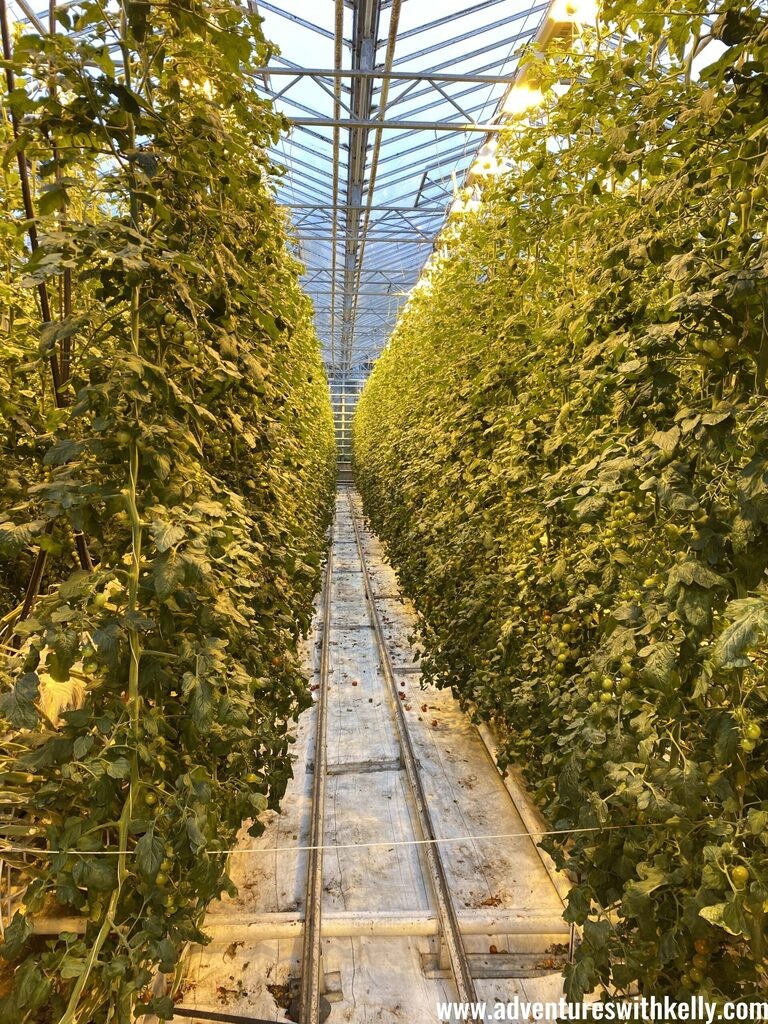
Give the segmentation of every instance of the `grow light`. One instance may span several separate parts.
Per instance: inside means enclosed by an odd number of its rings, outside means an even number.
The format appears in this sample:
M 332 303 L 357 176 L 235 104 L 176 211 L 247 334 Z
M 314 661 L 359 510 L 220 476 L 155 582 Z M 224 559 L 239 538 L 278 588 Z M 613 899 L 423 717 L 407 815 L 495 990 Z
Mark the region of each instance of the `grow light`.
M 540 89 L 524 84 L 520 84 L 513 87 L 509 92 L 503 103 L 502 112 L 510 116 L 519 116 L 542 103 L 544 98 Z
M 597 19 L 598 9 L 596 0 L 554 0 L 549 12 L 550 20 L 557 23 L 577 23 L 581 24 L 594 23 Z

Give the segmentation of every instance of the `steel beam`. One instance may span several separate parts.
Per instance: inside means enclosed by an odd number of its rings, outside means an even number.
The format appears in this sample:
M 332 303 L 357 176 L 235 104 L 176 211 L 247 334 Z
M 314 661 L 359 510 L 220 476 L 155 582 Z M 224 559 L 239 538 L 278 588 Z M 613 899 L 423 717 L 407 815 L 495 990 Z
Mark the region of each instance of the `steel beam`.
M 384 237 L 377 238 L 367 234 L 367 242 L 373 245 L 385 243 L 404 244 L 427 244 L 432 245 L 434 241 L 433 237 L 425 238 L 416 238 L 404 235 L 400 236 Z M 296 236 L 300 242 L 326 242 L 330 243 L 333 239 L 333 235 L 329 233 L 322 235 L 304 235 L 298 232 Z
M 350 107 L 354 116 L 340 122 L 336 118 L 328 127 L 349 129 L 349 159 L 347 168 L 344 253 L 343 257 L 342 314 L 340 344 L 340 362 L 345 365 L 352 347 L 354 291 L 359 254 L 361 219 L 364 187 L 365 183 L 369 130 L 376 125 L 372 118 L 373 108 L 372 92 L 374 76 L 365 74 L 351 79 L 350 92 Z M 351 69 L 365 72 L 374 72 L 382 6 L 382 0 L 357 0 L 353 9 L 353 27 L 351 53 Z
M 385 78 L 382 83 L 378 106 L 378 119 L 381 126 L 376 128 L 367 184 L 366 209 L 363 214 L 360 248 L 355 278 L 352 316 L 353 328 L 357 313 L 359 293 L 358 286 L 360 273 L 364 260 L 369 225 L 371 215 L 370 211 L 375 191 L 383 133 L 383 125 L 386 119 L 390 81 Z M 392 0 L 390 21 L 387 39 L 384 66 L 382 70 L 385 74 L 392 71 L 398 32 L 400 12 L 402 0 Z M 352 341 L 349 342 L 349 359 L 351 363 Z
M 331 79 L 373 79 L 377 81 L 390 81 L 395 80 L 425 82 L 495 84 L 511 84 L 513 74 L 499 75 L 469 74 L 434 74 L 422 72 L 402 72 L 378 70 L 366 70 L 357 68 L 343 69 L 302 69 L 290 67 L 276 67 L 268 66 L 254 70 L 253 74 L 298 78 L 307 77 L 315 79 L 319 77 Z
M 332 308 L 330 330 L 331 352 L 333 358 L 335 341 L 337 242 L 339 214 L 340 150 L 340 129 L 334 126 L 333 135 L 333 169 L 332 198 L 333 203 L 332 222 L 333 239 L 332 244 L 332 256 L 331 300 Z M 343 0 L 335 0 L 334 57 L 334 71 L 338 71 L 342 68 L 343 46 Z M 340 118 L 341 108 L 341 79 L 334 79 L 334 118 Z M 352 109 L 350 104 L 347 109 L 351 115 Z
M 331 128 L 336 127 L 367 131 L 376 128 L 383 128 L 383 130 L 398 130 L 417 131 L 426 130 L 458 132 L 478 132 L 485 133 L 498 131 L 505 126 L 498 124 L 466 123 L 460 123 L 448 121 L 418 121 L 394 120 L 383 122 L 373 119 L 335 119 L 331 117 L 323 118 L 290 118 L 292 125 L 299 127 L 324 127 Z
M 325 38 L 334 39 L 333 33 L 295 14 L 289 12 L 264 0 L 257 0 L 255 6 L 258 12 L 259 8 L 291 21 L 301 27 L 306 28 Z M 272 69 L 265 69 L 267 73 L 272 73 Z
M 372 212 L 403 213 L 411 214 L 438 215 L 445 213 L 445 206 L 441 205 L 433 207 L 423 207 L 384 205 L 374 205 L 370 207 Z M 281 205 L 292 210 L 300 210 L 333 211 L 334 205 L 330 202 L 322 204 L 282 202 Z M 363 209 L 363 206 L 355 208 L 350 206 L 348 210 Z
M 414 178 L 410 172 L 415 168 L 424 168 L 424 159 L 412 163 L 395 165 L 393 169 L 381 177 L 381 184 L 386 183 L 388 188 Z M 436 170 L 448 163 L 456 167 L 456 162 L 460 162 L 465 155 L 474 160 L 474 154 L 466 154 L 466 144 L 449 149 L 439 154 L 435 162 L 431 163 L 428 170 Z M 410 150 L 406 154 L 410 157 Z
M 415 52 L 403 55 L 396 63 L 401 64 L 413 59 L 418 59 L 440 51 L 449 46 L 476 39 L 484 30 L 475 28 L 460 35 L 443 40 L 439 43 L 433 44 Z M 494 40 L 492 44 L 481 47 L 468 53 L 462 53 L 462 60 L 487 53 L 489 49 L 498 49 L 509 45 L 528 35 L 533 35 L 536 30 L 532 29 L 519 32 L 512 36 L 502 40 Z M 533 14 L 546 12 L 550 3 L 543 3 L 508 19 L 509 23 L 526 19 Z M 451 61 L 438 68 L 425 70 L 422 74 L 429 75 L 456 61 Z
M 411 270 L 398 269 L 392 270 L 385 270 L 378 268 L 364 268 L 361 272 L 361 279 L 363 275 L 369 278 L 379 280 L 383 279 L 385 281 L 396 275 L 402 276 L 406 274 L 410 275 Z M 327 277 L 331 275 L 331 269 L 326 267 L 315 268 L 309 273 L 314 277 Z
M 484 10 L 502 3 L 506 3 L 508 0 L 482 0 L 484 1 L 475 5 L 412 28 L 401 33 L 399 37 L 401 41 L 434 29 L 447 24 L 454 24 L 461 19 L 472 16 Z
M 434 90 L 439 88 L 439 79 L 429 78 L 426 87 L 421 87 L 422 83 L 416 83 L 402 90 L 397 96 L 392 99 L 391 107 L 400 106 L 407 101 L 410 103 L 424 97 L 431 97 L 428 106 L 435 106 Z M 456 83 L 468 86 L 458 90 L 451 95 L 451 100 L 458 100 L 468 96 L 472 96 L 484 89 L 486 83 Z M 509 85 L 509 78 L 490 85 Z M 420 107 L 410 110 L 411 115 L 424 108 Z
M 397 98 L 397 101 L 393 101 L 392 106 L 406 99 L 413 100 L 430 95 L 432 91 L 431 87 L 427 86 L 426 88 L 418 88 L 413 92 L 408 89 L 404 90 Z M 469 94 L 482 86 L 475 85 L 470 89 L 460 91 L 456 93 L 454 98 L 460 98 L 465 95 Z M 492 62 L 478 69 L 478 74 L 483 73 L 490 68 L 495 67 L 498 62 Z M 510 76 L 513 80 L 516 70 L 510 73 Z M 447 64 L 442 66 L 449 66 Z

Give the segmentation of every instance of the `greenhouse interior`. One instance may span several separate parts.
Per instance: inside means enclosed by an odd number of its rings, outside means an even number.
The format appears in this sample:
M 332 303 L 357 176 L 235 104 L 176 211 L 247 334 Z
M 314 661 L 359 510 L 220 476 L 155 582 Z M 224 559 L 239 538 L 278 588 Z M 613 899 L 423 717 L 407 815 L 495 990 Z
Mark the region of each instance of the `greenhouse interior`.
M 200 1024 L 599 1021 L 768 1021 L 768 0 L 268 0 L 0 0 L 3 50 L 0 329 L 0 1024 Z

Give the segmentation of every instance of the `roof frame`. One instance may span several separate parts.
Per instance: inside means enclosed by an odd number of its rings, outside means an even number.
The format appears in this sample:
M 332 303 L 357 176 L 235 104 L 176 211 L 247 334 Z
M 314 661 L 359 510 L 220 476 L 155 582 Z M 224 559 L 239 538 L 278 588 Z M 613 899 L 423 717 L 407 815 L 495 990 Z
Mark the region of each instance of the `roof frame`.
M 307 267 L 303 282 L 316 303 L 317 325 L 323 339 L 327 366 L 333 374 L 368 373 L 369 358 L 381 349 L 443 226 L 456 184 L 462 185 L 482 143 L 501 128 L 500 103 L 516 76 L 520 49 L 535 35 L 548 4 L 538 0 L 445 0 L 442 12 L 402 0 L 318 0 L 308 9 L 298 0 L 269 0 L 263 11 L 278 7 L 287 17 L 277 15 L 264 26 L 268 36 L 273 25 L 284 34 L 276 40 L 288 58 L 275 58 L 258 71 L 275 102 L 293 122 L 293 134 L 280 142 L 277 160 L 288 167 L 290 176 L 279 185 L 278 196 L 291 210 L 295 239 Z M 321 30 L 314 48 L 305 32 L 296 35 L 299 48 L 292 51 L 286 25 Z M 317 57 L 333 39 L 333 59 Z

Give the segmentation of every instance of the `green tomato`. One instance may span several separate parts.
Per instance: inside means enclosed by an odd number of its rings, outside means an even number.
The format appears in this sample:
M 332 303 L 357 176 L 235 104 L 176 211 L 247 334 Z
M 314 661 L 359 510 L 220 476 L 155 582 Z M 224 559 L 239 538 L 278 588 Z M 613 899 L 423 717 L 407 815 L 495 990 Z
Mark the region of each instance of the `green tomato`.
M 601 701 L 605 704 L 609 704 L 613 699 L 613 694 L 609 692 L 603 692 L 600 696 Z
M 743 865 L 737 865 L 731 869 L 731 880 L 736 888 L 744 888 L 748 883 L 750 876 L 749 868 Z
M 704 351 L 711 356 L 716 359 L 722 358 L 724 354 L 725 350 L 719 342 L 713 339 L 706 339 L 703 344 Z
M 172 327 L 177 323 L 178 319 L 177 315 L 174 313 L 169 311 L 164 314 L 163 321 L 167 326 Z
M 602 679 L 601 684 L 601 689 L 606 692 L 609 692 L 613 690 L 614 686 L 613 680 L 606 676 Z
M 745 729 L 745 735 L 748 740 L 756 742 L 760 739 L 762 732 L 760 725 L 754 722 L 750 722 Z

